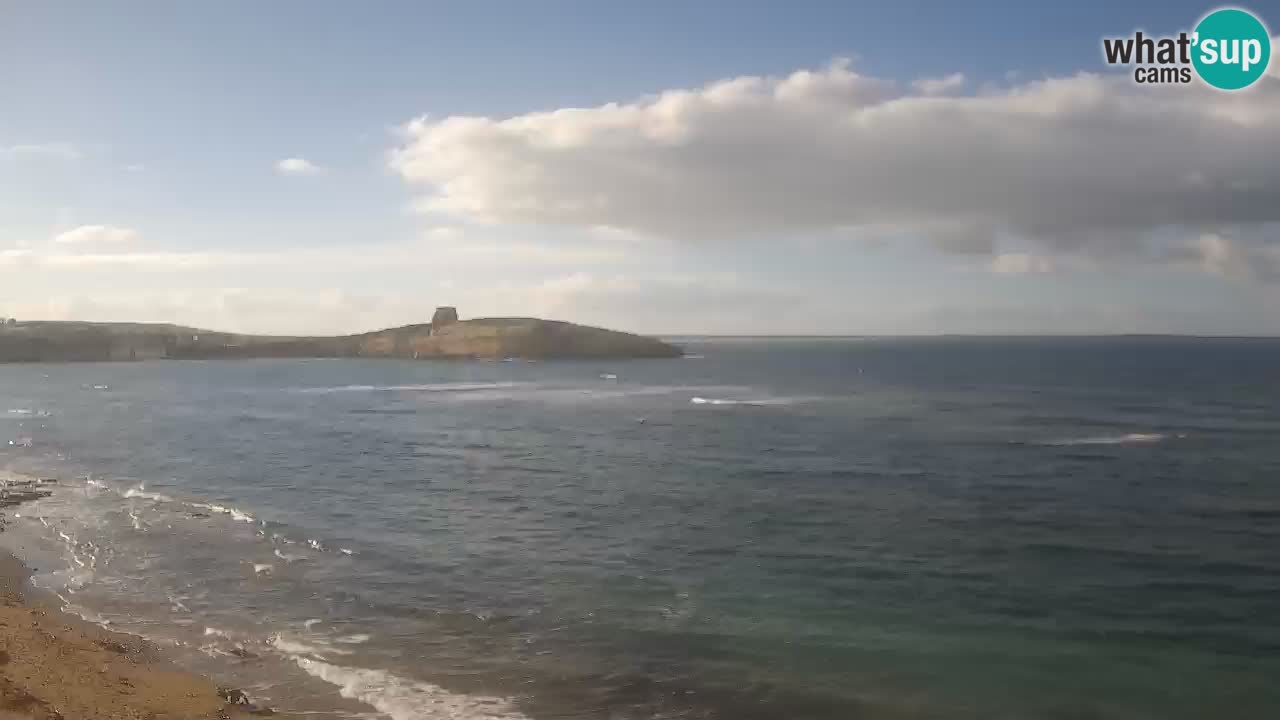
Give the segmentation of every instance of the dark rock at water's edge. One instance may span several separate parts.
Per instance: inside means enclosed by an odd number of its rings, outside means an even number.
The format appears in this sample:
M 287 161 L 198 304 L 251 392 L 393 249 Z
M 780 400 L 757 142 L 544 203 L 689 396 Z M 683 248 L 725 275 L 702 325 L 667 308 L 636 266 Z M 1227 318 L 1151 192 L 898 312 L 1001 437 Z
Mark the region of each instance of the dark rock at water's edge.
M 50 495 L 52 490 L 42 486 L 52 481 L 41 479 L 26 479 L 22 480 L 4 479 L 0 481 L 0 508 L 11 508 L 27 502 L 40 499 Z
M 267 336 L 224 333 L 168 324 L 65 322 L 17 322 L 0 326 L 0 362 L 52 362 L 163 359 L 384 357 L 422 359 L 506 359 L 672 358 L 681 355 L 681 349 L 653 338 L 565 322 L 526 318 L 493 318 L 459 321 L 455 307 L 440 307 L 431 322 L 347 336 L 321 337 Z
M 0 477 L 0 510 L 16 507 L 25 503 L 48 497 L 53 491 L 48 485 L 57 481 L 43 478 L 17 478 L 10 476 Z M 0 511 L 0 532 L 4 532 L 9 521 L 7 513 Z

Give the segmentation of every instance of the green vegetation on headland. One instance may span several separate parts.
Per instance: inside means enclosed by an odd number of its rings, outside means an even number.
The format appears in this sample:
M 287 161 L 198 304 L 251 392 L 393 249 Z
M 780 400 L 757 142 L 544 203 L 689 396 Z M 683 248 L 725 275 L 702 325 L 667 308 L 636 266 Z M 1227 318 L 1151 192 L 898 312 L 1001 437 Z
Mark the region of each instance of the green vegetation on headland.
M 216 332 L 168 324 L 64 322 L 10 322 L 0 326 L 0 362 L 52 362 L 163 359 L 381 357 L 415 359 L 558 359 L 678 357 L 682 350 L 658 339 L 564 322 L 527 318 L 493 318 L 458 321 L 454 308 L 440 308 L 430 323 L 399 327 L 354 335 L 326 337 L 261 336 Z

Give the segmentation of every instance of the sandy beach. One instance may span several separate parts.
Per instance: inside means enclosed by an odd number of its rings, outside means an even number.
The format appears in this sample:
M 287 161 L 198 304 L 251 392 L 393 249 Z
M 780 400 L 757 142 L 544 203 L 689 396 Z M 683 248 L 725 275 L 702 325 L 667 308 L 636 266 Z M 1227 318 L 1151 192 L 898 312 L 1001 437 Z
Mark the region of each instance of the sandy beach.
M 215 720 L 239 716 L 269 714 L 263 710 L 230 703 L 214 681 L 173 668 L 146 641 L 131 635 L 111 632 L 59 611 L 56 599 L 29 586 L 30 570 L 13 554 L 0 549 L 0 720 L 31 717 L 40 720 Z M 0 505 L 9 509 L 39 489 L 9 486 Z

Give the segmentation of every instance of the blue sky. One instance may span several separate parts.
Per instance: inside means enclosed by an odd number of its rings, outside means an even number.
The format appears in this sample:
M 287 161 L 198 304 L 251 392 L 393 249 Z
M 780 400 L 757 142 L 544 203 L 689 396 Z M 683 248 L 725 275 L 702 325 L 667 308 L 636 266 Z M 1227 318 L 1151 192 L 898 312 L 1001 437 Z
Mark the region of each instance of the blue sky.
M 458 304 L 464 316 L 537 314 L 655 333 L 1280 332 L 1276 160 L 1278 77 L 1231 96 L 1199 87 L 1141 88 L 1101 63 L 1100 37 L 1187 29 L 1213 5 L 1190 3 L 655 3 L 38 3 L 0 3 L 0 316 L 110 320 L 160 320 L 257 332 L 342 332 L 423 320 L 435 304 Z M 1247 5 L 1276 30 L 1280 7 Z

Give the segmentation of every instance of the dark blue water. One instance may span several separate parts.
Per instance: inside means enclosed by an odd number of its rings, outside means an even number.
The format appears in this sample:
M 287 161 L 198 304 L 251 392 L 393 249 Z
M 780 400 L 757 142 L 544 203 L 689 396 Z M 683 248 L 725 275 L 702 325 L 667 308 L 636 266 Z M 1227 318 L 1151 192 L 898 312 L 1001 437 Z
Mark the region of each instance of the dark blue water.
M 389 361 L 272 361 L 0 366 L 0 433 L 0 465 L 62 480 L 55 496 L 22 509 L 4 537 L 40 566 L 37 582 L 59 592 L 71 610 L 171 645 L 180 659 L 286 709 L 378 710 L 395 718 L 1161 718 L 1268 717 L 1280 713 L 1280 387 L 1280 341 L 1152 338 L 690 341 L 691 359 L 605 363 L 420 363 Z

